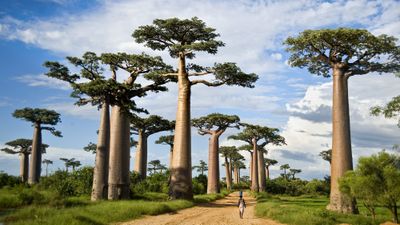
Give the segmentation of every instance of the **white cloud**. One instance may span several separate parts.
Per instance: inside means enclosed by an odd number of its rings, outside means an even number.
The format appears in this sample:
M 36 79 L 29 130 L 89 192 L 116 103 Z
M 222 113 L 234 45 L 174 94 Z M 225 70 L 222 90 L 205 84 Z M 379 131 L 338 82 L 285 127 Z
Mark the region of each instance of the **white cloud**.
M 97 120 L 99 119 L 100 113 L 96 106 L 93 106 L 89 104 L 82 106 L 77 106 L 75 105 L 71 102 L 60 102 L 58 103 L 54 103 L 48 104 L 47 103 L 46 108 L 57 111 L 58 112 L 62 114 L 88 119 Z
M 66 82 L 53 78 L 47 76 L 43 74 L 37 75 L 33 75 L 27 74 L 29 75 L 24 75 L 16 77 L 15 79 L 20 82 L 23 83 L 27 84 L 28 86 L 37 87 L 44 87 L 57 89 L 66 90 L 71 90 L 71 89 L 70 85 Z

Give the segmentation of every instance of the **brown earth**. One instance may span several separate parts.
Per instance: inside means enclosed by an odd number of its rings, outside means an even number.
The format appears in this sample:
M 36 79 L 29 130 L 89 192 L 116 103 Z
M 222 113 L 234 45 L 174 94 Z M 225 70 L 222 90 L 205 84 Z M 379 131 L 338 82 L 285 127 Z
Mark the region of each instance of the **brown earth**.
M 177 212 L 153 216 L 146 216 L 142 218 L 120 224 L 127 225 L 171 225 L 175 224 L 190 225 L 256 225 L 260 224 L 267 225 L 283 225 L 272 220 L 254 217 L 254 211 L 256 200 L 244 192 L 244 196 L 247 206 L 244 213 L 244 218 L 240 219 L 237 205 L 238 199 L 238 193 L 235 192 L 222 199 L 209 203 L 200 204 L 191 208 L 181 210 Z

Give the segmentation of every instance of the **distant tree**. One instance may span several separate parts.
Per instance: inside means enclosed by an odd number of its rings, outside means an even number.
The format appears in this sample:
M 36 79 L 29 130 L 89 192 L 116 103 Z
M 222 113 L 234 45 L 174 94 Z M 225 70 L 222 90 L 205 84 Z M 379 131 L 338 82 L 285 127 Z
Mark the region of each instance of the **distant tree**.
M 360 203 L 361 201 L 370 212 L 375 220 L 375 210 L 376 206 L 381 205 L 389 209 L 392 214 L 394 224 L 395 223 L 399 223 L 397 208 L 397 204 L 400 200 L 400 169 L 399 164 L 400 160 L 399 156 L 382 151 L 369 157 L 360 157 L 358 162 L 357 167 L 354 171 L 348 171 L 340 180 L 340 190 L 348 195 L 350 199 L 354 196 Z
M 226 115 L 217 113 L 213 113 L 206 116 L 195 119 L 192 120 L 192 126 L 198 128 L 198 133 L 201 135 L 210 135 L 209 141 L 208 160 L 209 165 L 207 187 L 207 194 L 215 193 L 219 193 L 220 189 L 219 184 L 219 158 L 218 154 L 219 142 L 219 137 L 224 133 L 227 128 L 235 128 L 239 129 L 239 124 L 240 120 L 238 116 L 234 115 Z
M 172 162 L 173 156 L 172 158 L 173 152 L 173 145 L 174 135 L 169 135 L 165 136 L 160 136 L 158 140 L 154 142 L 157 144 L 169 145 L 170 146 L 169 153 L 169 169 L 173 168 L 172 167 Z
M 48 159 L 43 159 L 42 163 L 45 164 L 46 164 L 46 178 L 48 175 L 48 166 L 49 164 L 53 164 L 53 161 L 52 161 Z
M 264 160 L 266 172 L 266 177 L 268 181 L 270 178 L 270 172 L 269 167 L 274 165 L 278 163 L 278 161 L 273 159 L 265 158 Z
M 32 153 L 29 172 L 28 183 L 30 184 L 34 184 L 39 182 L 41 172 L 42 150 L 42 130 L 47 130 L 51 132 L 54 136 L 58 137 L 62 137 L 61 132 L 52 127 L 60 122 L 61 123 L 60 114 L 53 110 L 42 109 L 36 108 L 24 108 L 22 109 L 18 109 L 14 111 L 13 116 L 27 121 L 32 123 L 34 127 L 34 130 L 32 142 L 32 147 L 31 151 Z M 42 126 L 44 125 L 53 125 L 51 126 Z
M 302 68 L 306 67 L 310 73 L 328 77 L 333 76 L 332 132 L 332 155 L 331 172 L 332 180 L 331 184 L 330 203 L 327 207 L 330 210 L 351 213 L 355 213 L 358 211 L 353 201 L 343 197 L 343 195 L 339 190 L 338 179 L 343 176 L 346 171 L 353 170 L 350 131 L 350 124 L 348 94 L 348 79 L 353 76 L 358 75 L 362 75 L 374 72 L 380 73 L 388 73 L 400 71 L 400 47 L 396 45 L 397 38 L 386 35 L 375 36 L 366 30 L 362 29 L 340 28 L 335 29 L 305 30 L 296 37 L 288 37 L 284 43 L 288 46 L 287 51 L 291 53 L 289 60 L 289 65 Z
M 212 87 L 220 86 L 225 84 L 230 85 L 236 85 L 246 87 L 253 87 L 253 83 L 258 79 L 257 75 L 244 73 L 235 63 L 229 63 L 215 64 L 213 68 L 199 66 L 194 64 L 187 64 L 186 59 L 193 59 L 196 52 L 205 52 L 211 54 L 216 54 L 219 47 L 225 46 L 223 42 L 216 39 L 220 34 L 215 33 L 215 28 L 207 27 L 204 22 L 194 16 L 192 19 L 182 19 L 175 18 L 154 20 L 152 25 L 140 26 L 132 35 L 138 43 L 142 43 L 154 50 L 168 50 L 171 57 L 178 59 L 178 71 L 169 74 L 178 78 L 178 105 L 175 130 L 173 157 L 174 164 L 171 173 L 171 177 L 170 192 L 173 199 L 181 198 L 186 199 L 193 199 L 191 168 L 191 150 L 190 99 L 191 87 L 197 84 L 202 84 Z M 197 77 L 214 74 L 214 78 L 211 82 L 207 79 L 189 80 Z
M 79 167 L 81 165 L 80 162 L 81 161 L 78 161 L 74 158 L 60 158 L 60 160 L 64 161 L 64 162 L 66 169 L 67 174 L 68 172 L 68 168 L 71 167 L 73 168 L 73 171 L 75 171 L 75 167 Z
M 138 143 L 136 146 L 136 153 L 135 158 L 134 171 L 138 172 L 142 179 L 146 178 L 147 170 L 147 156 L 148 152 L 147 143 L 148 137 L 153 134 L 163 131 L 170 130 L 173 128 L 174 124 L 175 123 L 156 115 L 152 115 L 147 118 L 141 118 L 137 116 L 133 116 L 131 120 L 131 133 L 138 136 Z
M 283 172 L 282 176 L 286 179 L 288 179 L 288 177 L 287 170 L 291 168 L 290 167 L 289 164 L 284 164 L 280 166 L 280 169 L 284 171 Z
M 200 160 L 199 165 L 196 165 L 191 168 L 193 169 L 197 169 L 197 172 L 200 172 L 201 175 L 204 175 L 204 171 L 207 171 L 208 169 L 207 163 L 202 160 Z
M 231 157 L 231 162 L 230 162 L 232 166 L 231 166 L 233 169 L 234 179 L 233 179 L 235 184 L 239 184 L 240 180 L 240 169 L 245 169 L 246 167 L 244 163 L 242 162 L 246 159 L 238 152 L 237 152 L 232 156 Z
M 150 174 L 155 174 L 157 169 L 159 168 L 161 164 L 160 161 L 161 160 L 153 160 L 149 162 L 148 165 L 153 167 L 149 167 L 149 170 Z M 151 172 L 152 171 L 154 172 Z
M 391 118 L 398 117 L 400 114 L 400 95 L 395 97 L 384 106 L 375 106 L 371 108 L 371 114 L 375 116 L 384 115 L 385 118 Z M 398 123 L 398 127 L 400 127 L 400 118 L 399 116 Z
M 161 175 L 163 172 L 163 170 L 167 170 L 167 168 L 164 164 L 160 164 L 157 169 L 158 170 L 160 170 Z
M 251 186 L 251 190 L 257 192 L 261 191 L 265 191 L 266 185 L 266 178 L 265 173 L 259 173 L 259 164 L 264 165 L 263 153 L 262 156 L 262 163 L 259 162 L 259 152 L 263 152 L 264 147 L 269 144 L 277 145 L 281 145 L 285 144 L 285 139 L 277 133 L 280 131 L 276 128 L 272 128 L 265 126 L 254 125 L 248 124 L 241 124 L 245 127 L 243 131 L 235 135 L 228 137 L 228 139 L 231 139 L 243 141 L 252 146 L 253 150 L 252 159 L 252 168 L 251 170 L 252 174 L 251 179 L 252 183 Z M 260 180 L 263 182 L 260 186 L 259 181 L 259 174 L 262 176 Z M 264 171 L 264 166 L 260 169 Z M 258 142 L 262 142 L 259 145 Z
M 96 154 L 97 146 L 95 143 L 89 142 L 89 144 L 83 148 L 85 150 L 83 151 L 89 152 L 93 154 Z
M 75 160 L 71 162 L 70 161 L 70 165 L 72 168 L 72 169 L 74 173 L 76 168 L 81 166 L 81 162 L 76 160 Z
M 332 153 L 332 149 L 328 149 L 330 150 L 321 151 L 319 154 L 319 156 L 321 156 L 323 160 L 328 161 L 331 165 Z
M 302 170 L 300 169 L 289 169 L 289 175 L 291 175 L 293 180 L 295 179 L 295 175 L 302 172 Z
M 220 153 L 223 158 L 224 156 L 225 161 L 223 165 L 225 166 L 226 172 L 226 182 L 227 188 L 229 191 L 232 187 L 232 180 L 231 173 L 230 158 L 234 153 L 238 151 L 238 149 L 234 146 L 221 146 L 219 149 L 219 153 Z

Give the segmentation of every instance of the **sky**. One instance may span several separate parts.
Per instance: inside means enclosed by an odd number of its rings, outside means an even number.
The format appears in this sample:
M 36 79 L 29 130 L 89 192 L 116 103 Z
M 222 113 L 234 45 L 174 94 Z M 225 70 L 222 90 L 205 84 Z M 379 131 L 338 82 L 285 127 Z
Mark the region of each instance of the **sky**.
M 70 0 L 16 0 L 0 2 L 0 149 L 6 142 L 19 138 L 32 138 L 33 130 L 29 123 L 12 117 L 14 110 L 26 107 L 35 107 L 55 110 L 60 113 L 62 122 L 55 127 L 63 133 L 63 138 L 54 137 L 49 132 L 43 131 L 43 142 L 50 145 L 43 158 L 53 160 L 54 164 L 49 166 L 50 172 L 64 167 L 60 157 L 78 159 L 85 165 L 93 166 L 95 156 L 82 150 L 88 143 L 97 141 L 96 132 L 99 125 L 99 113 L 96 107 L 87 106 L 79 107 L 73 105 L 74 101 L 69 95 L 71 90 L 67 84 L 45 76 L 46 69 L 42 66 L 45 61 L 58 61 L 67 65 L 66 56 L 80 56 L 87 51 L 98 53 L 110 52 L 145 53 L 161 56 L 169 64 L 176 68 L 177 63 L 167 52 L 155 51 L 135 42 L 131 35 L 138 26 L 151 24 L 154 19 L 176 17 L 184 19 L 196 16 L 215 29 L 226 46 L 219 49 L 216 55 L 198 54 L 193 63 L 209 66 L 216 62 L 236 62 L 244 71 L 258 74 L 259 78 L 254 89 L 225 86 L 215 88 L 196 85 L 192 90 L 191 102 L 192 119 L 215 112 L 239 116 L 243 122 L 278 128 L 288 144 L 284 146 L 268 146 L 268 158 L 276 159 L 279 163 L 271 168 L 271 177 L 279 176 L 279 165 L 286 164 L 303 171 L 298 176 L 303 179 L 322 178 L 329 173 L 329 163 L 321 159 L 318 153 L 331 147 L 331 103 L 332 84 L 331 79 L 309 74 L 306 69 L 292 68 L 287 63 L 289 56 L 282 43 L 288 36 L 295 36 L 306 29 L 317 29 L 346 27 L 367 29 L 375 35 L 388 34 L 400 39 L 400 1 L 385 0 L 381 1 L 328 1 L 296 0 L 290 1 L 234 0 L 90 0 L 86 1 Z M 399 94 L 400 80 L 392 74 L 371 74 L 352 77 L 349 81 L 349 91 L 353 160 L 355 164 L 360 156 L 367 156 L 400 143 L 400 134 L 396 119 L 369 116 L 370 106 L 383 104 Z M 168 84 L 169 91 L 135 99 L 137 105 L 147 109 L 152 114 L 160 115 L 170 120 L 175 119 L 177 96 L 177 84 Z M 193 127 L 192 132 L 192 164 L 196 165 L 201 160 L 208 161 L 208 137 L 199 135 Z M 168 146 L 153 144 L 160 135 L 167 135 L 168 131 L 150 136 L 148 160 L 158 159 L 168 166 Z M 19 156 L 0 153 L 0 170 L 15 175 L 19 173 Z M 241 145 L 245 143 L 226 139 L 230 135 L 235 134 L 239 130 L 229 129 L 221 136 L 220 145 Z M 134 163 L 134 147 L 131 151 L 131 169 Z M 241 152 L 245 157 L 249 163 L 248 152 Z M 221 167 L 221 178 L 226 175 Z M 246 169 L 242 174 L 249 174 Z M 127 78 L 122 75 L 119 79 Z

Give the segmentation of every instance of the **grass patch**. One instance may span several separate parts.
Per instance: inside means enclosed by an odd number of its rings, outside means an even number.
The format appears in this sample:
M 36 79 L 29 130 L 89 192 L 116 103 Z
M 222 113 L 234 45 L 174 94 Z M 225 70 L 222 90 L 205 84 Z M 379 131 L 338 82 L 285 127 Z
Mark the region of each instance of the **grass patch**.
M 125 201 L 104 201 L 93 203 L 89 203 L 86 205 L 78 206 L 67 208 L 58 208 L 47 206 L 29 206 L 18 210 L 5 216 L 3 220 L 4 222 L 18 225 L 22 224 L 41 225 L 50 225 L 54 224 L 65 225 L 73 225 L 77 224 L 82 225 L 99 225 L 108 224 L 114 222 L 120 222 L 135 219 L 143 215 L 155 215 L 169 212 L 173 212 L 180 209 L 190 207 L 194 204 L 189 201 L 179 200 L 164 202 L 154 202 L 138 200 L 129 200 Z
M 155 192 L 146 192 L 143 194 L 136 194 L 132 196 L 134 200 L 135 199 L 139 199 L 151 201 L 167 201 L 169 197 L 168 194 Z
M 314 197 L 306 196 L 295 197 L 287 196 L 273 196 L 264 193 L 260 194 L 256 194 L 257 204 L 255 209 L 256 216 L 271 218 L 280 222 L 292 225 L 333 225 L 343 223 L 347 223 L 355 225 L 373 225 L 392 220 L 388 210 L 384 208 L 377 208 L 377 217 L 375 222 L 371 217 L 365 207 L 358 205 L 360 211 L 360 215 L 345 214 L 337 213 L 326 210 L 325 208 L 329 201 L 328 197 L 322 196 L 312 196 Z
M 221 190 L 221 193 L 215 194 L 211 194 L 195 195 L 193 201 L 196 203 L 206 203 L 217 200 L 223 198 L 230 193 L 229 191 L 225 190 Z

